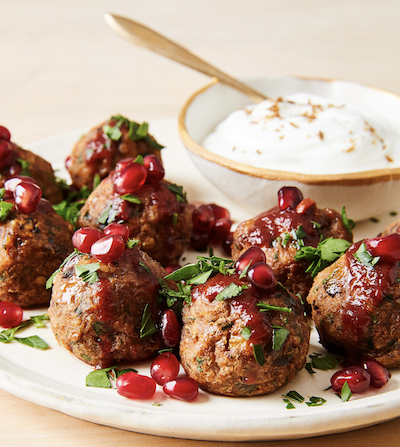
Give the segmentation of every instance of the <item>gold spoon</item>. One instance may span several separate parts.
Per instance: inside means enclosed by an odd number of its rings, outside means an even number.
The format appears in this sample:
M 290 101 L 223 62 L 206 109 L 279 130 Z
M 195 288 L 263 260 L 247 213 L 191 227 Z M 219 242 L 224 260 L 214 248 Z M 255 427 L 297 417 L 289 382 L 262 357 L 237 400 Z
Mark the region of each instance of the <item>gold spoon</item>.
M 186 49 L 147 27 L 132 20 L 110 13 L 105 13 L 105 19 L 109 26 L 121 37 L 129 41 L 145 47 L 164 56 L 217 79 L 221 82 L 245 94 L 257 103 L 258 103 L 268 98 L 244 83 L 230 76 L 196 56 Z

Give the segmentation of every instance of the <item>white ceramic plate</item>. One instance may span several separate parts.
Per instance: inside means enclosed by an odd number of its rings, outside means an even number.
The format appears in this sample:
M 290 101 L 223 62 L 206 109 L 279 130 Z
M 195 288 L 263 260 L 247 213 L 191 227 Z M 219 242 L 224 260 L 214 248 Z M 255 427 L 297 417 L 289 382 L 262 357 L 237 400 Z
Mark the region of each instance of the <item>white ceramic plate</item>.
M 392 378 L 382 390 L 371 390 L 344 403 L 330 390 L 324 391 L 330 384 L 329 379 L 334 371 L 320 371 L 311 376 L 305 369 L 287 386 L 268 396 L 245 398 L 231 398 L 216 396 L 202 392 L 194 402 L 186 403 L 169 398 L 158 388 L 154 398 L 148 401 L 130 400 L 118 395 L 114 389 L 85 388 L 85 377 L 92 369 L 73 358 L 71 354 L 59 347 L 49 327 L 43 329 L 29 328 L 23 332 L 24 336 L 36 334 L 46 340 L 51 349 L 40 351 L 16 343 L 0 344 L 0 387 L 19 397 L 82 419 L 114 427 L 150 434 L 191 439 L 233 441 L 268 440 L 301 438 L 345 431 L 379 423 L 400 416 L 400 371 L 392 371 Z M 192 164 L 179 140 L 174 119 L 151 122 L 151 131 L 159 141 L 167 146 L 163 153 L 168 179 L 185 186 L 189 199 L 217 203 L 229 208 L 237 222 L 251 216 L 228 200 L 205 179 L 198 172 Z M 50 161 L 57 168 L 62 168 L 64 159 L 81 133 L 75 132 L 31 144 L 29 148 Z M 308 400 L 310 396 L 322 396 L 327 402 L 321 407 L 309 407 L 305 404 L 295 404 L 296 409 L 288 410 L 281 395 L 295 389 Z M 382 215 L 379 222 L 363 222 L 357 229 L 356 238 L 375 235 L 395 217 Z M 325 352 L 318 342 L 318 337 L 314 329 L 312 333 L 310 352 Z M 150 362 L 134 365 L 142 373 L 148 375 Z M 44 308 L 25 312 L 25 317 L 47 312 Z M 187 253 L 188 260 L 196 259 L 194 253 Z

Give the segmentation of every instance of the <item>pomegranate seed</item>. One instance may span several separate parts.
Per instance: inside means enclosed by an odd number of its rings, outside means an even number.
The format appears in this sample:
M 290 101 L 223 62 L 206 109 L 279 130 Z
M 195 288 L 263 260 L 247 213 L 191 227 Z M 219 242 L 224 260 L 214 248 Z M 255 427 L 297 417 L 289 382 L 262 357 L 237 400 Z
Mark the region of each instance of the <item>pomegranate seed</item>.
M 221 218 L 214 221 L 211 225 L 209 231 L 210 240 L 210 244 L 221 244 L 223 242 L 230 232 L 231 227 L 232 223 L 229 219 L 225 218 Z
M 116 164 L 115 171 L 120 173 L 121 172 L 126 169 L 126 167 L 134 162 L 134 159 L 132 158 L 129 158 L 121 160 Z
M 214 220 L 214 215 L 212 209 L 205 205 L 201 205 L 192 212 L 192 218 L 193 228 L 199 231 L 203 232 L 208 231 L 211 225 Z
M 293 209 L 303 200 L 303 195 L 301 191 L 296 187 L 282 187 L 278 192 L 278 197 L 279 208 L 282 212 L 288 208 Z
M 194 250 L 202 250 L 206 248 L 209 244 L 210 240 L 209 239 L 209 235 L 206 233 L 193 230 L 191 234 L 190 245 Z
M 181 327 L 177 317 L 174 311 L 168 308 L 162 315 L 160 324 L 161 336 L 163 344 L 167 347 L 175 347 L 179 343 L 181 336 Z
M 174 354 L 168 352 L 164 352 L 155 358 L 151 365 L 150 373 L 152 378 L 156 381 L 158 385 L 163 385 L 168 382 L 177 378 L 179 371 L 180 366 L 179 362 L 177 358 Z
M 83 253 L 90 253 L 91 247 L 96 241 L 103 237 L 102 233 L 98 230 L 90 228 L 82 228 L 74 232 L 72 239 L 72 243 L 74 247 L 78 250 Z
M 124 251 L 125 247 L 125 243 L 123 239 L 120 235 L 111 234 L 100 239 L 93 243 L 90 250 L 91 255 L 96 258 L 96 259 L 105 263 L 110 263 L 114 261 L 120 257 Z
M 370 252 L 372 256 L 376 257 L 378 256 L 388 261 L 396 261 L 400 260 L 400 234 L 395 233 L 382 237 L 378 238 L 370 239 L 366 241 L 366 249 Z
M 256 246 L 252 246 L 243 253 L 238 259 L 235 264 L 235 268 L 238 273 L 240 273 L 247 267 L 250 262 L 252 266 L 258 263 L 266 263 L 266 256 L 264 252 L 260 248 Z
M 164 167 L 159 159 L 155 155 L 151 154 L 146 156 L 145 156 L 143 160 L 144 166 L 147 170 L 147 182 L 153 183 L 157 184 L 163 180 L 165 173 Z
M 30 213 L 35 211 L 40 200 L 42 196 L 42 192 L 41 188 L 37 185 L 33 183 L 21 182 L 15 187 L 14 194 L 15 203 L 18 210 L 22 213 Z
M 4 140 L 0 140 L 0 169 L 2 169 L 9 165 L 9 160 L 11 153 L 10 143 Z
M 127 372 L 118 377 L 116 384 L 117 392 L 121 395 L 129 398 L 136 399 L 147 399 L 151 398 L 154 394 L 156 389 L 156 383 L 153 378 L 141 375 L 134 372 Z
M 230 213 L 227 209 L 215 204 L 209 204 L 208 206 L 212 211 L 215 219 L 220 219 L 224 218 L 226 219 L 230 219 Z
M 352 366 L 338 371 L 331 377 L 331 383 L 332 387 L 335 392 L 341 392 L 344 382 L 347 382 L 352 393 L 360 393 L 366 390 L 370 385 L 370 374 L 364 369 L 358 366 Z
M 189 402 L 193 400 L 197 397 L 198 393 L 198 386 L 195 380 L 191 378 L 187 377 L 181 377 L 166 383 L 163 386 L 163 391 L 168 395 L 176 399 Z
M 22 182 L 34 184 L 38 186 L 37 182 L 32 178 L 28 176 L 20 175 L 8 179 L 4 184 L 4 187 L 6 191 L 13 192 L 15 191 L 16 186 Z
M 12 328 L 17 326 L 21 323 L 23 316 L 23 311 L 21 307 L 13 303 L 7 302 L 0 302 L 0 326 L 7 328 Z
M 371 376 L 370 381 L 370 385 L 375 388 L 380 388 L 386 384 L 390 380 L 391 374 L 385 366 L 374 360 L 365 358 L 361 361 L 361 367 L 367 371 Z
M 247 276 L 250 281 L 256 288 L 265 289 L 271 289 L 275 288 L 277 283 L 274 273 L 268 264 L 263 262 L 259 262 L 251 265 L 247 272 Z
M 125 225 L 116 223 L 112 223 L 110 224 L 104 228 L 103 233 L 106 237 L 106 235 L 114 234 L 119 235 L 123 238 L 125 242 L 128 241 L 130 232 L 128 227 Z
M 10 141 L 11 137 L 11 135 L 8 129 L 3 126 L 0 126 L 0 140 L 3 140 Z
M 233 232 L 229 232 L 229 233 L 222 242 L 221 244 L 223 250 L 226 255 L 231 256 L 231 249 L 233 242 Z
M 132 162 L 124 169 L 114 178 L 114 191 L 119 194 L 128 194 L 137 191 L 142 187 L 146 180 L 147 176 L 147 171 L 145 167 L 141 164 Z

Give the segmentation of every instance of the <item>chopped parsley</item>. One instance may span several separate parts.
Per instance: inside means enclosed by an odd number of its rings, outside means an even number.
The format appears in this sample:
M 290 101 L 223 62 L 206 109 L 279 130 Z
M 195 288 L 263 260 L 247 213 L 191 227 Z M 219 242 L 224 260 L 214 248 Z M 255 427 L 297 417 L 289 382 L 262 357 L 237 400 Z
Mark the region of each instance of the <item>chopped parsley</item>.
M 320 406 L 327 402 L 326 401 L 326 400 L 321 397 L 313 396 L 312 395 L 309 399 L 309 401 L 305 402 L 307 406 L 312 407 L 316 406 Z
M 31 176 L 31 174 L 29 170 L 30 164 L 30 162 L 20 158 L 16 158 L 16 160 L 21 166 L 22 170 L 20 173 L 20 175 Z
M 80 265 L 79 264 L 75 266 L 75 270 L 78 277 L 79 277 L 85 282 L 92 284 L 98 281 L 99 279 L 97 272 L 98 271 L 100 267 L 100 263 L 97 262 L 95 263 Z
M 70 222 L 71 224 L 75 226 L 80 211 L 90 194 L 91 190 L 85 186 L 78 191 L 69 191 L 66 199 L 57 204 L 53 205 L 53 209 L 65 220 Z M 69 186 L 62 179 L 57 179 L 58 184 L 64 189 L 69 190 Z
M 41 315 L 31 316 L 30 319 L 34 324 L 36 328 L 44 328 L 45 326 L 45 322 L 50 320 L 49 316 L 47 314 L 43 314 Z
M 262 345 L 253 345 L 253 352 L 255 359 L 260 366 L 263 366 L 265 362 L 264 354 Z
M 283 397 L 287 399 L 291 399 L 299 403 L 301 403 L 304 401 L 304 397 L 300 395 L 297 391 L 293 390 L 289 392 L 285 395 L 282 395 Z
M 117 212 L 115 209 L 113 209 L 112 205 L 109 205 L 103 212 L 98 219 L 98 223 L 103 224 L 109 224 L 115 221 L 116 216 Z
M 321 271 L 337 259 L 348 249 L 351 244 L 350 242 L 344 239 L 334 238 L 330 237 L 320 242 L 316 248 L 311 246 L 304 246 L 297 250 L 295 257 L 295 261 L 305 260 L 310 261 L 310 266 L 306 269 L 306 273 L 310 273 L 313 278 Z
M 287 336 L 289 335 L 290 331 L 282 327 L 277 326 L 273 326 L 273 350 L 280 350 L 286 340 Z
M 12 203 L 4 201 L 0 201 L 0 219 L 2 222 L 6 220 L 14 206 Z
M 353 254 L 354 258 L 361 263 L 370 268 L 373 268 L 379 260 L 381 258 L 377 257 L 373 257 L 368 251 L 364 242 L 363 242 L 358 249 L 356 253 Z
M 120 197 L 120 198 L 131 203 L 139 204 L 143 202 L 138 198 L 134 196 L 131 194 L 126 194 L 121 196 Z
M 260 311 L 279 311 L 286 312 L 290 313 L 292 310 L 291 308 L 283 307 L 276 306 L 272 305 L 262 302 L 258 302 L 257 304 L 256 302 L 256 306 L 260 307 Z
M 175 184 L 166 184 L 167 188 L 175 194 L 178 202 L 187 202 L 186 192 L 183 189 L 183 187 Z
M 117 366 L 113 366 L 111 367 L 105 368 L 93 371 L 89 373 L 86 377 L 86 386 L 91 387 L 112 388 L 111 384 L 111 380 L 116 380 L 118 377 L 127 372 L 133 372 L 137 373 L 137 370 L 131 368 L 122 370 L 117 370 Z
M 149 336 L 156 332 L 157 330 L 153 321 L 151 317 L 151 314 L 149 309 L 149 305 L 147 302 L 144 308 L 142 319 L 140 333 L 140 338 L 144 338 Z
M 131 238 L 133 239 L 129 239 L 126 243 L 126 245 L 128 249 L 132 249 L 133 247 L 138 245 L 141 242 L 139 241 L 141 240 L 137 239 Z
M 247 326 L 246 326 L 241 330 L 240 334 L 245 340 L 249 340 L 251 335 L 251 328 Z
M 74 250 L 71 254 L 67 256 L 61 264 L 59 268 L 50 276 L 46 282 L 46 289 L 50 289 L 52 287 L 55 276 L 61 271 L 64 265 L 76 255 L 78 254 L 80 255 L 81 253 L 76 249 L 74 249 Z
M 352 395 L 352 393 L 349 386 L 347 381 L 345 381 L 342 387 L 340 395 L 342 401 L 345 402 L 349 401 Z
M 248 286 L 246 285 L 239 286 L 235 283 L 231 283 L 220 292 L 216 295 L 215 300 L 220 301 L 221 301 L 241 295 L 243 290 L 248 288 Z
M 356 225 L 354 220 L 350 219 L 348 219 L 346 212 L 345 207 L 343 206 L 341 214 L 342 220 L 345 227 L 350 234 L 353 235 L 352 231 Z
M 311 354 L 309 356 L 311 360 L 312 368 L 323 370 L 327 370 L 336 368 L 337 364 L 338 366 L 339 361 L 336 357 L 331 354 L 327 354 L 326 356 L 321 356 L 321 354 Z

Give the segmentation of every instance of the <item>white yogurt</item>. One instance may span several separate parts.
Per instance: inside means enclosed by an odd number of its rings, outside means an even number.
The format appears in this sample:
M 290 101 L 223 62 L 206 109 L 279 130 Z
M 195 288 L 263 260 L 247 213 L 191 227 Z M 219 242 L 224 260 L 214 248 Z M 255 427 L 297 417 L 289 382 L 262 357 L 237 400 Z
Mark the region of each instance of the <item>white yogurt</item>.
M 309 174 L 332 174 L 400 167 L 400 132 L 382 118 L 338 104 L 333 104 L 325 98 L 305 93 L 297 93 L 282 99 L 270 100 L 235 111 L 217 126 L 214 132 L 207 136 L 202 144 L 206 149 L 227 158 L 256 167 Z

